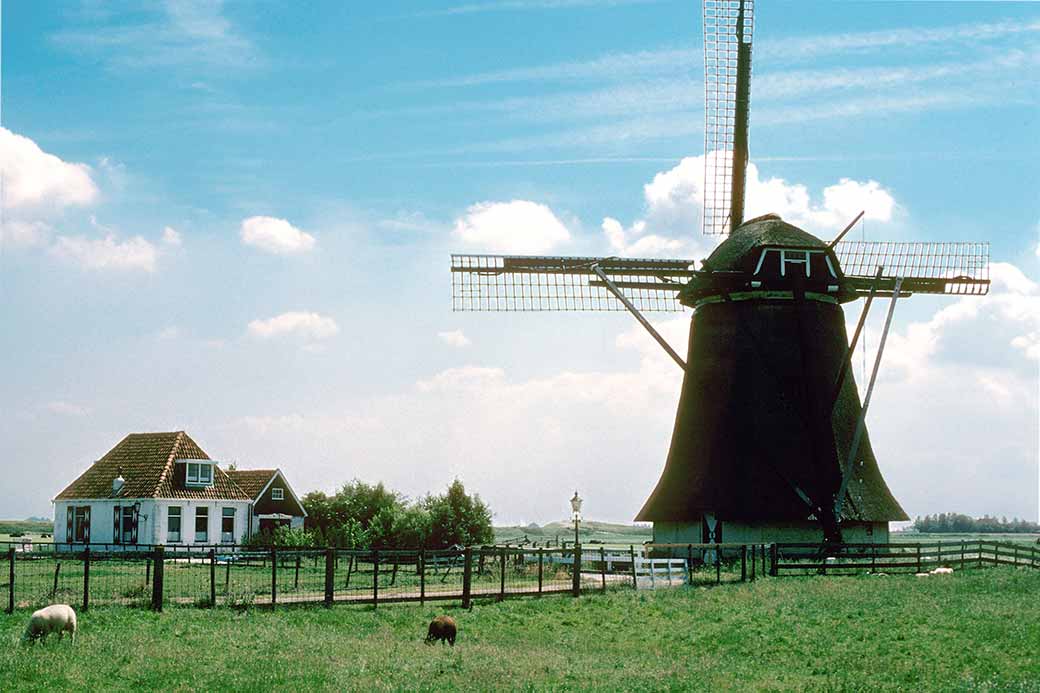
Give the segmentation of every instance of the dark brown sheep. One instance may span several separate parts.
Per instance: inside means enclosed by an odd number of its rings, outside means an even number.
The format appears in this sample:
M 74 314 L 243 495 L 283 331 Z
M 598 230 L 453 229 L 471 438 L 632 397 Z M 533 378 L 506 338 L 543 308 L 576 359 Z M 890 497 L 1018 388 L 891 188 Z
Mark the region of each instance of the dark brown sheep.
M 454 619 L 449 616 L 437 616 L 430 623 L 426 640 L 427 643 L 431 643 L 436 640 L 447 641 L 449 645 L 454 646 L 457 632 L 457 625 Z

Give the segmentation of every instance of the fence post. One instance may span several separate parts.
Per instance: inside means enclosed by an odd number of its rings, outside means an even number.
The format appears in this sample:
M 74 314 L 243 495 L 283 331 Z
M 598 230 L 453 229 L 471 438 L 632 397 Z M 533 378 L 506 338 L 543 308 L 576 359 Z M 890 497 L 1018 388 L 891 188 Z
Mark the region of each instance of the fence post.
M 230 585 L 230 578 L 231 566 L 232 562 L 229 556 L 226 562 L 225 573 L 225 595 L 227 595 L 229 591 Z
M 425 549 L 421 549 L 419 555 L 418 562 L 420 582 L 420 604 L 422 607 L 425 603 Z
M 716 548 L 715 553 L 716 580 L 716 585 L 721 584 L 721 548 Z
M 378 550 L 373 550 L 373 608 L 376 609 L 378 602 L 378 590 L 379 586 L 378 582 L 379 566 L 379 554 Z
M 154 568 L 152 572 L 153 583 L 152 584 L 152 604 L 151 606 L 154 611 L 161 612 L 163 607 L 164 556 L 164 546 L 157 546 L 154 552 Z
M 53 584 L 51 593 L 51 597 L 53 601 L 53 599 L 57 592 L 61 562 L 57 561 L 55 566 L 55 570 L 53 580 Z
M 145 560 L 146 568 L 145 585 L 147 586 L 151 581 L 151 570 L 152 560 Z
M 877 544 L 871 544 L 871 572 L 874 573 L 876 572 L 876 566 Z
M 582 554 L 581 543 L 576 543 L 574 548 L 573 559 L 572 584 L 572 593 L 574 597 L 578 597 L 580 594 L 580 578 Z
M 272 573 L 271 574 L 271 603 L 273 607 L 276 604 L 277 594 L 277 551 L 275 547 L 272 547 L 270 553 Z
M 84 548 L 84 568 L 83 591 L 82 611 L 87 611 L 89 607 L 89 583 L 90 561 L 90 548 L 89 545 Z
M 334 594 L 335 552 L 332 547 L 327 547 L 325 554 L 324 598 L 324 604 L 327 608 L 333 606 Z
M 543 572 L 544 552 L 544 548 L 538 548 L 538 594 L 540 597 L 543 589 Z
M 770 546 L 770 562 L 769 575 L 775 578 L 778 574 L 778 549 L 776 543 L 772 543 Z
M 605 593 L 606 589 L 606 568 L 605 549 L 601 544 L 600 549 L 601 571 L 601 591 Z
M 747 579 L 747 544 L 741 546 L 741 581 L 746 583 Z
M 15 601 L 15 550 L 13 546 L 8 548 L 9 572 L 9 593 L 8 598 L 7 613 L 13 614 Z
M 965 566 L 965 542 L 962 538 L 961 545 L 960 569 L 963 570 Z
M 686 565 L 687 579 L 687 584 L 691 585 L 693 584 L 692 577 L 692 544 L 688 544 L 687 549 L 687 561 Z
M 215 548 L 211 547 L 210 552 L 210 607 L 215 607 L 216 603 L 216 590 L 215 583 L 216 559 Z
M 472 567 L 472 547 L 467 546 L 464 550 L 464 560 L 462 602 L 462 607 L 465 609 L 471 607 L 471 589 Z
M 635 558 L 634 545 L 630 544 L 630 566 L 633 588 L 638 590 L 637 579 L 636 563 Z
M 506 549 L 501 547 L 500 552 L 500 592 L 498 597 L 498 601 L 502 601 L 504 599 L 505 589 L 506 555 Z
M 919 541 L 915 546 L 916 552 L 916 565 L 917 567 L 916 572 L 919 573 L 921 572 L 921 549 Z
M 757 545 L 751 545 L 751 560 L 750 565 L 751 569 L 750 578 L 751 581 L 755 581 L 756 577 L 757 555 L 756 556 L 757 549 Z

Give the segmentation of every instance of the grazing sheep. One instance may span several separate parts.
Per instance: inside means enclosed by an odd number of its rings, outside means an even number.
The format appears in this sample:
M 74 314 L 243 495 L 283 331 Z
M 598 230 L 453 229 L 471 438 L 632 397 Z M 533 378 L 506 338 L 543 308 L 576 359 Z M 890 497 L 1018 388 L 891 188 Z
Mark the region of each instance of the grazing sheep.
M 946 567 L 938 567 L 931 571 L 931 574 L 935 575 L 942 574 L 951 574 L 954 572 L 952 568 Z
M 44 643 L 49 634 L 57 633 L 60 641 L 66 632 L 70 633 L 70 640 L 74 643 L 77 626 L 76 612 L 69 606 L 64 604 L 53 604 L 35 611 L 31 616 L 22 637 L 22 643 L 33 643 L 38 639 Z
M 455 620 L 449 616 L 437 616 L 430 623 L 426 639 L 426 643 L 431 643 L 435 640 L 446 641 L 453 647 L 457 632 L 457 626 Z

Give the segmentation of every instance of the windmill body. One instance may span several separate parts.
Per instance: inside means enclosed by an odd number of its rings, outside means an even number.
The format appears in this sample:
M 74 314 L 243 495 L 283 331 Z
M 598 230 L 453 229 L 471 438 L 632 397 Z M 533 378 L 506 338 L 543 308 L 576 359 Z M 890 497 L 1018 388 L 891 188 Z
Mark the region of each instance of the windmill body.
M 864 423 L 897 299 L 916 293 L 982 295 L 989 289 L 989 247 L 987 243 L 885 242 L 842 242 L 861 214 L 829 244 L 771 214 L 743 223 L 750 100 L 751 52 L 755 0 L 704 0 L 705 84 L 705 159 L 703 232 L 727 236 L 698 270 L 694 261 L 625 258 L 452 255 L 453 311 L 630 311 L 683 370 L 683 383 L 668 456 L 659 481 L 635 519 L 654 523 L 654 540 L 661 543 L 821 541 L 828 543 L 887 541 L 889 521 L 909 519 L 883 481 Z M 888 313 L 865 397 L 861 397 L 848 364 L 874 298 L 889 297 Z M 687 359 L 677 354 L 640 313 L 647 311 L 678 311 L 693 309 Z M 849 339 L 842 305 L 866 297 L 855 334 Z
M 835 383 L 849 346 L 842 303 L 858 296 L 847 288 L 837 255 L 823 241 L 771 215 L 742 224 L 705 260 L 703 273 L 680 290 L 680 300 L 693 309 L 686 369 L 667 461 L 658 484 L 635 519 L 654 523 L 654 540 L 661 543 L 819 541 L 823 538 L 821 517 L 839 484 L 861 410 L 859 393 L 851 373 L 846 374 L 835 399 Z M 887 541 L 888 521 L 908 519 L 883 480 L 867 436 L 862 435 L 840 522 L 846 542 Z

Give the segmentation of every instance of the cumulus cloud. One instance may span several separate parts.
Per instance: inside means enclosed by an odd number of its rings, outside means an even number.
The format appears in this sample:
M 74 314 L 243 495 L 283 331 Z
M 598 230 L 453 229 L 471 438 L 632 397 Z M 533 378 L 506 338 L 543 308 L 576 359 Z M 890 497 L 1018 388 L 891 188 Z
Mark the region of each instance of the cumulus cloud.
M 0 232 L 0 242 L 9 247 L 21 247 L 41 245 L 47 242 L 52 234 L 52 222 L 67 209 L 93 204 L 99 197 L 99 190 L 93 178 L 91 166 L 81 163 L 67 162 L 55 155 L 44 151 L 31 139 L 0 127 L 0 176 L 3 180 L 1 206 L 3 211 Z
M 601 227 L 612 251 L 618 255 L 658 257 L 662 256 L 700 258 L 710 251 L 707 238 L 699 234 L 706 195 L 704 180 L 704 156 L 684 158 L 672 169 L 658 173 L 643 189 L 645 209 L 644 216 L 626 227 L 616 219 L 606 216 Z M 764 178 L 755 164 L 749 164 L 747 174 L 747 199 L 745 219 L 769 212 L 777 213 L 787 221 L 826 238 L 838 232 L 863 209 L 867 219 L 883 223 L 894 220 L 898 207 L 892 193 L 875 180 L 860 181 L 844 178 L 822 190 L 820 198 L 814 200 L 806 186 L 775 177 Z M 713 153 L 713 157 L 725 154 Z
M 43 151 L 33 140 L 0 127 L 0 172 L 4 176 L 3 205 L 5 209 L 14 209 L 45 206 L 61 208 L 73 205 L 86 205 L 94 202 L 98 196 L 98 189 L 91 176 L 91 168 L 85 164 L 66 162 L 54 155 Z
M 456 239 L 476 250 L 509 254 L 534 254 L 545 253 L 569 241 L 571 237 L 567 228 L 546 205 L 524 200 L 513 200 L 509 202 L 482 202 L 470 206 L 464 215 L 455 221 L 453 233 Z
M 462 330 L 456 330 L 452 331 L 446 331 L 438 332 L 437 336 L 444 343 L 454 347 L 460 348 L 468 346 L 471 344 L 471 340 L 464 334 Z
M 163 243 L 170 246 L 178 246 L 182 245 L 182 238 L 180 233 L 175 229 L 167 225 L 163 230 L 161 239 Z
M 50 252 L 56 257 L 76 264 L 85 269 L 92 270 L 140 271 L 153 272 L 156 268 L 158 252 L 154 245 L 140 236 L 135 236 L 124 241 L 119 240 L 114 234 L 108 234 L 104 238 L 96 239 L 79 236 L 75 237 L 65 236 L 59 237 L 51 247 Z
M 265 320 L 259 319 L 251 321 L 248 325 L 247 330 L 250 335 L 263 339 L 267 339 L 292 336 L 312 340 L 326 339 L 333 336 L 339 332 L 339 327 L 333 319 L 314 312 L 287 312 Z
M 240 236 L 243 243 L 273 254 L 300 254 L 312 250 L 316 242 L 313 236 L 297 228 L 284 219 L 265 216 L 252 216 L 241 221 Z

